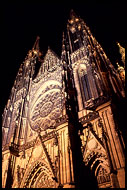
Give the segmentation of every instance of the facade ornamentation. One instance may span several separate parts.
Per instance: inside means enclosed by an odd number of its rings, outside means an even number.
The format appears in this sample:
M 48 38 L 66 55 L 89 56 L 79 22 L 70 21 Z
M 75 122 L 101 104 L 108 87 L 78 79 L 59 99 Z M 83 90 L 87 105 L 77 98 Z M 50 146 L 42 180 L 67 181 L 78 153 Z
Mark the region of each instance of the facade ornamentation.
M 117 122 L 119 118 L 119 124 L 121 117 L 115 118 L 117 110 L 119 116 L 123 110 L 118 111 L 116 101 L 119 105 L 124 101 L 125 95 L 124 88 L 124 84 L 120 75 L 121 70 L 117 71 L 108 58 L 100 45 L 93 36 L 83 20 L 75 14 L 72 9 L 67 25 L 67 29 L 63 35 L 61 59 L 49 48 L 46 54 L 42 56 L 39 47 L 39 36 L 32 49 L 28 53 L 23 63 L 21 64 L 8 101 L 3 113 L 2 132 L 2 188 L 9 188 L 78 188 L 82 187 L 97 188 L 125 188 L 125 183 L 124 179 L 125 175 L 125 159 L 124 150 L 125 152 L 124 135 L 121 127 Z M 36 68 L 39 63 L 39 69 L 36 73 Z

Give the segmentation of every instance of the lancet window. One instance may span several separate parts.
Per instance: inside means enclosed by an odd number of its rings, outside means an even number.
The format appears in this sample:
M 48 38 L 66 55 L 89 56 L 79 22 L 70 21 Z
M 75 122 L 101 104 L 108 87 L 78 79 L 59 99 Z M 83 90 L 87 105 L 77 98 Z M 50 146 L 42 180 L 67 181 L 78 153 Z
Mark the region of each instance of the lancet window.
M 91 94 L 90 84 L 88 79 L 88 75 L 86 71 L 86 67 L 85 69 L 83 68 L 81 69 L 79 69 L 78 74 L 79 78 L 80 86 L 82 92 L 81 93 L 83 97 L 83 100 L 86 101 L 87 101 L 92 98 L 92 92 Z

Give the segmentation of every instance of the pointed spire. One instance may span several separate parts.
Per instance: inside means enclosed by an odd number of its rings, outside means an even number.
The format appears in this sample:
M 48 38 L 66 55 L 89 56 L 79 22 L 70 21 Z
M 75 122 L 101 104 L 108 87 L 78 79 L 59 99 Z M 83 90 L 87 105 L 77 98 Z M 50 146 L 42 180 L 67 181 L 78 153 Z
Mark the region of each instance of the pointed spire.
M 69 23 L 72 24 L 76 21 L 77 23 L 79 20 L 79 16 L 77 16 L 73 9 L 71 9 L 70 14 Z
M 49 45 L 48 48 L 47 52 L 51 51 L 51 49 Z
M 34 44 L 33 49 L 40 51 L 39 50 L 39 43 L 40 37 L 38 35 Z
M 39 49 L 39 42 L 40 38 L 41 37 L 37 36 L 36 40 L 31 51 L 30 49 L 27 55 L 26 59 L 29 58 L 34 57 L 36 54 L 38 57 L 42 55 L 42 54 Z
M 75 10 L 71 9 L 70 14 L 70 18 L 78 17 L 74 11 Z
M 38 54 L 39 56 L 39 41 L 40 37 L 38 35 L 36 39 L 36 40 L 32 49 L 34 54 L 37 55 Z
M 49 45 L 46 53 L 44 57 L 44 59 L 50 54 L 51 54 L 59 59 L 60 59 L 58 55 L 52 50 L 50 46 Z
M 47 51 L 45 55 L 46 58 L 48 54 L 52 54 L 53 52 L 53 51 L 49 45 L 48 46 Z

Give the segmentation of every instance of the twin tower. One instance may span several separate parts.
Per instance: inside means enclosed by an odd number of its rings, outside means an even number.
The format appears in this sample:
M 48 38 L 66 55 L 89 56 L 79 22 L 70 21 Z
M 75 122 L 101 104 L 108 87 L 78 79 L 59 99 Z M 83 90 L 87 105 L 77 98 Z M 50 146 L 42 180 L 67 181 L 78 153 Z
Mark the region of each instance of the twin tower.
M 3 114 L 2 133 L 2 188 L 78 188 L 82 187 L 97 188 L 120 188 L 125 187 L 125 158 L 124 153 L 125 149 L 124 138 L 124 128 L 121 121 L 122 116 L 122 107 L 120 107 L 124 101 L 125 97 L 124 86 L 124 81 L 119 73 L 114 67 L 108 58 L 100 45 L 93 36 L 83 20 L 72 11 L 71 11 L 67 26 L 66 32 L 63 34 L 62 51 L 60 59 L 49 47 L 45 56 L 42 56 L 39 49 L 39 39 L 38 37 L 32 49 L 28 53 L 24 61 L 20 67 L 13 86 L 6 106 Z

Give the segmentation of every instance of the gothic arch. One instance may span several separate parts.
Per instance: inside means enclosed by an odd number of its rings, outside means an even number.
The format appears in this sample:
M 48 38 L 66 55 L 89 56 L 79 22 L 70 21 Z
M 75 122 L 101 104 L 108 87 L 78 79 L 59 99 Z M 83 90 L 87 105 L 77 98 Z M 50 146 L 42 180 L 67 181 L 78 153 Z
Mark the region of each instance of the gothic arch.
M 95 176 L 97 176 L 97 174 L 100 168 L 101 167 L 105 168 L 108 173 L 110 173 L 110 170 L 108 166 L 104 163 L 102 163 L 98 164 L 98 166 L 96 168 L 95 172 Z
M 21 184 L 20 187 L 21 188 L 55 188 L 57 185 L 53 178 L 53 175 L 50 168 L 49 169 L 48 163 L 43 159 L 44 160 L 40 159 L 41 160 L 38 160 L 31 165 L 27 170 L 25 174 Z
M 82 71 L 86 72 L 86 65 L 84 64 L 80 64 L 77 68 L 78 73 L 79 72 L 83 72 Z
M 110 172 L 109 168 L 107 168 L 104 164 L 100 163 L 96 169 L 95 174 L 95 175 L 97 179 L 99 189 L 100 188 L 104 188 L 111 187 L 111 185 Z
M 92 152 L 89 154 L 88 155 L 84 161 L 85 161 L 85 165 L 86 165 L 90 168 L 92 173 L 93 173 L 96 178 L 98 183 L 98 187 L 111 187 L 110 174 L 110 168 L 108 162 L 107 157 L 105 157 L 105 154 L 101 154 L 98 152 Z
M 96 77 L 94 75 L 93 70 L 92 72 L 92 67 L 86 63 L 87 64 L 83 64 L 83 62 L 81 65 L 80 63 L 76 69 L 75 75 L 78 81 L 78 85 L 77 85 L 79 90 L 78 91 L 80 92 L 82 101 L 83 108 L 85 108 L 89 105 L 93 105 L 93 100 L 97 98 L 98 98 L 99 95 L 101 91 L 101 87 L 99 85 L 98 76 L 96 80 Z
M 83 87 L 81 83 L 81 79 L 80 75 L 84 75 L 82 74 L 87 73 L 87 69 L 86 65 L 81 63 L 81 64 L 78 65 L 75 69 L 75 74 L 74 72 L 76 83 L 76 85 L 78 93 L 78 97 L 82 97 L 79 99 L 78 100 L 79 104 L 79 108 L 81 111 L 84 107 L 84 104 L 85 100 L 83 90 L 84 92 Z

